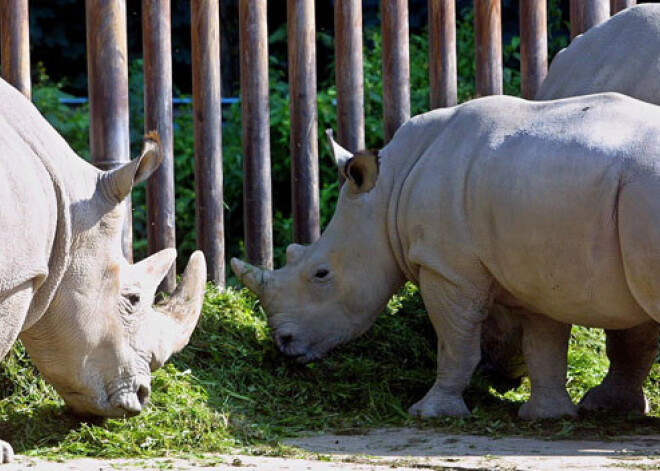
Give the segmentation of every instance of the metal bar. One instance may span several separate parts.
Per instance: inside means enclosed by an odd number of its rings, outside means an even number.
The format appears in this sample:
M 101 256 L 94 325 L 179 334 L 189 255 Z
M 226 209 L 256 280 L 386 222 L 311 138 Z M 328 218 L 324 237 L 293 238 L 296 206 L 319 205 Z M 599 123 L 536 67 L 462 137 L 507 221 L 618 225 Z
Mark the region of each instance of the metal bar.
M 246 255 L 250 263 L 267 268 L 273 268 L 271 175 L 270 164 L 268 51 L 266 0 L 239 0 L 239 18 L 240 64 L 242 99 L 242 129 L 244 181 L 244 222 Z
M 503 94 L 501 22 L 501 9 L 500 0 L 475 0 L 475 35 L 476 85 L 476 96 Z
M 336 0 L 334 13 L 336 69 L 337 103 L 338 131 L 337 136 L 338 142 L 350 151 L 355 152 L 365 147 L 364 89 L 363 80 L 362 33 L 362 7 L 361 0 Z
M 457 104 L 457 67 L 456 44 L 456 24 L 455 0 L 429 0 L 428 6 L 429 22 L 430 105 L 431 109 L 453 106 Z
M 170 0 L 142 0 L 142 21 L 144 68 L 144 93 L 145 133 L 155 130 L 159 133 L 163 155 L 163 160 L 157 171 L 147 182 L 147 233 L 148 253 L 152 254 L 166 248 L 176 247 L 175 228 L 175 212 L 172 111 L 172 77 Z M 176 283 L 176 270 L 173 266 L 161 284 L 160 289 L 169 292 L 174 290 Z
M 29 21 L 28 0 L 1 0 L 0 6 L 1 55 L 2 63 L 2 75 L 4 79 L 16 88 L 29 99 L 31 98 L 30 60 L 29 45 Z
M 204 252 L 207 261 L 208 278 L 222 288 L 225 282 L 225 270 L 223 204 L 222 143 L 221 131 L 222 127 L 221 104 L 219 7 L 219 0 L 192 0 L 191 7 L 194 134 L 195 140 L 195 169 L 197 246 Z
M 86 18 L 89 92 L 90 108 L 90 149 L 93 163 L 102 169 L 108 169 L 130 160 L 127 45 L 126 28 L 126 3 L 121 0 L 85 0 Z M 127 207 L 123 239 L 124 254 L 128 260 L 132 261 L 132 223 L 130 197 L 125 202 Z
M 88 98 L 82 97 L 63 97 L 58 99 L 61 104 L 69 105 L 71 106 L 84 104 L 89 102 Z M 181 105 L 189 105 L 193 103 L 192 98 L 186 97 L 175 97 L 171 99 L 174 106 Z M 241 101 L 238 97 L 227 97 L 221 99 L 221 104 L 224 105 L 238 103 Z
M 545 0 L 520 0 L 521 59 L 521 85 L 523 98 L 533 99 L 537 92 L 548 71 L 547 54 L 547 12 Z
M 308 245 L 320 236 L 319 220 L 319 180 L 317 136 L 318 132 L 317 107 L 315 24 L 314 3 L 308 0 L 287 0 L 288 47 L 291 131 L 290 137 L 293 221 L 294 242 Z
M 410 70 L 409 47 L 408 0 L 381 1 L 382 32 L 383 106 L 384 130 L 384 139 L 385 143 L 389 142 L 398 128 L 410 118 Z

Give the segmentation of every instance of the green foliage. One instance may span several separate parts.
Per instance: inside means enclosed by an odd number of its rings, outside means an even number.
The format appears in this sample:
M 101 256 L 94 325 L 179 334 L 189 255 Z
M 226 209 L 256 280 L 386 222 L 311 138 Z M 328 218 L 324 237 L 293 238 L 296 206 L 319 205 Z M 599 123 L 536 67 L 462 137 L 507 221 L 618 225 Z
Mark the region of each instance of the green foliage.
M 656 433 L 660 422 L 660 367 L 656 364 L 645 388 L 652 405 L 652 417 L 644 419 L 592 416 L 576 419 L 523 422 L 515 417 L 519 405 L 529 396 L 528 381 L 515 390 L 499 395 L 477 375 L 464 395 L 473 412 L 473 418 L 420 421 L 410 417 L 405 410 L 422 397 L 435 378 L 435 336 L 415 287 L 409 284 L 392 301 L 370 331 L 358 339 L 335 350 L 324 359 L 307 365 L 294 364 L 278 353 L 270 337 L 266 319 L 255 298 L 245 290 L 221 293 L 209 286 L 200 324 L 187 348 L 154 375 L 152 403 L 143 414 L 129 419 L 81 420 L 70 414 L 52 388 L 36 373 L 20 344 L 16 345 L 0 370 L 0 438 L 12 442 L 19 453 L 56 456 L 66 455 L 112 457 L 160 456 L 229 451 L 236 448 L 259 453 L 283 453 L 282 438 L 304 431 L 351 430 L 358 428 L 399 425 L 437 427 L 449 433 L 501 434 L 546 437 L 598 437 L 640 433 Z M 601 380 L 605 370 L 602 331 L 575 328 L 570 349 L 569 390 L 575 401 Z
M 52 82 L 41 65 L 36 67 L 37 78 L 32 91 L 32 98 L 35 105 L 50 123 L 54 127 L 61 133 L 72 148 L 82 157 L 89 159 L 89 108 L 88 104 L 77 106 L 70 106 L 60 103 L 60 98 L 73 98 L 62 91 L 63 84 Z

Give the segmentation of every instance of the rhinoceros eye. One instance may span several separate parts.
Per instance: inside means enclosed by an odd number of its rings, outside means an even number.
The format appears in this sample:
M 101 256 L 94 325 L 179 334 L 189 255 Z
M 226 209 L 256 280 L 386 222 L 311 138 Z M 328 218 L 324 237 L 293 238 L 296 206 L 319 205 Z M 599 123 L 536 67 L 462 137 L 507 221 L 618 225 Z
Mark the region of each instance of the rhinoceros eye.
M 321 268 L 316 271 L 314 275 L 315 280 L 321 281 L 325 280 L 329 277 L 330 273 L 329 269 Z

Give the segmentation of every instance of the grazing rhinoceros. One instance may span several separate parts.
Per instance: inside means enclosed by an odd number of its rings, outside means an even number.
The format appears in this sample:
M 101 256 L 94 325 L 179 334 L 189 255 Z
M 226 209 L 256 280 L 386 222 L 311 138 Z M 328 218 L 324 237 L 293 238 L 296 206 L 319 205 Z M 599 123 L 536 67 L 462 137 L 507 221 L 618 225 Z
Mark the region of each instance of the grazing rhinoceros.
M 147 179 L 162 161 L 157 135 L 147 136 L 142 156 L 112 171 L 102 172 L 79 158 L 29 101 L 4 81 L 0 80 L 0 359 L 4 357 L 19 335 L 37 368 L 77 413 L 116 417 L 139 413 L 150 396 L 150 373 L 161 366 L 171 355 L 186 345 L 199 317 L 206 275 L 204 256 L 198 252 L 191 257 L 180 284 L 170 299 L 152 308 L 156 289 L 177 256 L 174 249 L 163 250 L 132 266 L 122 255 L 121 236 L 125 207 L 122 203 L 134 185 Z M 12 454 L 10 444 L 0 440 L 0 463 L 10 461 Z
M 660 5 L 645 4 L 627 9 L 577 38 L 554 58 L 548 74 L 536 97 L 539 101 L 610 91 L 619 92 L 660 106 Z M 659 325 L 655 322 L 651 322 L 632 329 L 620 330 L 607 330 L 607 351 L 611 364 L 608 374 L 601 385 L 591 391 L 580 403 L 582 409 L 608 408 L 625 412 L 644 413 L 649 411 L 642 387 L 657 354 Z M 522 347 L 521 326 L 516 316 L 498 306 L 485 323 L 482 339 L 484 352 L 497 372 L 508 372 L 511 377 L 521 374 L 525 368 L 521 367 Z
M 287 266 L 275 271 L 262 270 L 233 258 L 231 267 L 243 283 L 258 294 L 269 320 L 276 345 L 285 354 L 305 363 L 366 331 L 394 292 L 407 280 L 417 283 L 438 337 L 437 380 L 426 396 L 409 410 L 422 417 L 468 415 L 462 395 L 479 360 L 481 325 L 494 302 L 511 308 L 524 322 L 523 348 L 531 379 L 531 399 L 519 410 L 522 418 L 553 417 L 575 413 L 575 407 L 565 389 L 566 351 L 571 324 L 627 330 L 660 317 L 660 108 L 619 94 L 602 94 L 547 102 L 533 102 L 501 96 L 478 99 L 453 108 L 432 111 L 409 120 L 377 155 L 362 152 L 352 155 L 335 144 L 340 170 L 348 182 L 342 188 L 335 214 L 321 238 L 309 247 L 293 245 L 287 249 Z

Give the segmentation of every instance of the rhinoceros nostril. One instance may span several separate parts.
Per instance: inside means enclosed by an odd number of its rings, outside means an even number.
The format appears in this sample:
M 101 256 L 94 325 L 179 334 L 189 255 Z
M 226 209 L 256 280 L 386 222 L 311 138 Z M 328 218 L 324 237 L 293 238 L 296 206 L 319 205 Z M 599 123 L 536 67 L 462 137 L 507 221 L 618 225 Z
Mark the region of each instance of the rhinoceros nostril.
M 276 343 L 279 349 L 282 353 L 286 353 L 286 350 L 289 345 L 293 342 L 293 335 L 289 334 L 283 334 L 277 336 L 277 340 Z
M 144 407 L 148 402 L 150 395 L 150 388 L 146 386 L 142 385 L 140 385 L 136 393 L 139 403 Z

